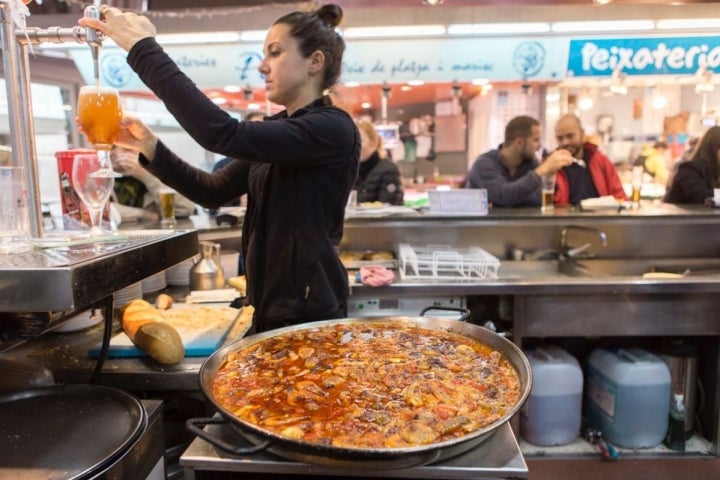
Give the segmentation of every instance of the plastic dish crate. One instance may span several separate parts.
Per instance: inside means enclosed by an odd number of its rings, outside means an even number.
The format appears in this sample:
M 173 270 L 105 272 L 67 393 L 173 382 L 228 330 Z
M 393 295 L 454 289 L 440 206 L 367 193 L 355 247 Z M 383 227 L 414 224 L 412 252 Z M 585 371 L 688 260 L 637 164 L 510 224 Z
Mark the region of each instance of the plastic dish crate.
M 398 256 L 401 279 L 421 279 L 436 278 L 461 280 L 466 279 L 481 279 L 486 278 L 497 279 L 500 260 L 479 247 L 472 247 L 468 249 L 456 249 L 446 245 L 430 245 L 421 247 L 402 243 L 398 247 Z

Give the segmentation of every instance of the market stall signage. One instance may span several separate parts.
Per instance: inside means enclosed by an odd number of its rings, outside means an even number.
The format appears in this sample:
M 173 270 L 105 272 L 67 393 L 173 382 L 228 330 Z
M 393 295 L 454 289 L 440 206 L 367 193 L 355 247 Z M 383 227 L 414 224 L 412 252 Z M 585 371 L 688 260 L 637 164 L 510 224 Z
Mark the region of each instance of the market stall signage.
M 477 78 L 485 78 L 494 81 L 523 80 L 545 81 L 561 79 L 564 71 L 567 55 L 567 39 L 555 38 L 503 38 L 503 40 L 442 38 L 444 39 L 364 40 L 348 41 L 343 63 L 342 82 L 381 83 L 385 81 L 395 83 L 419 80 L 434 82 L 459 80 L 468 81 Z M 264 86 L 264 81 L 257 69 L 262 59 L 262 44 L 248 44 L 215 45 L 211 50 L 204 45 L 168 46 L 165 50 L 200 88 L 236 85 Z M 125 52 L 117 48 L 102 48 L 100 63 L 102 82 L 123 90 L 147 89 L 127 64 Z M 89 49 L 71 49 L 72 57 L 86 82 L 93 83 L 92 61 Z
M 567 77 L 610 76 L 617 67 L 626 75 L 641 75 L 694 74 L 701 66 L 720 73 L 720 36 L 683 37 L 575 39 L 570 41 L 567 72 Z

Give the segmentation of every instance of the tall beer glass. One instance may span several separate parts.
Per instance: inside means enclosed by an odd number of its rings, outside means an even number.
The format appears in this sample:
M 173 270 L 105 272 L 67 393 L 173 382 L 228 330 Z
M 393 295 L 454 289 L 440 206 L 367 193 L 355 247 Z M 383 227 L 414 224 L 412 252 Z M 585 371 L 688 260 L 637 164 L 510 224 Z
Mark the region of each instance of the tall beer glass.
M 102 161 L 101 165 L 107 165 L 107 171 L 97 172 L 95 176 L 106 175 L 112 177 L 122 176 L 113 172 L 110 157 L 110 151 L 120 130 L 120 122 L 122 118 L 122 113 L 119 94 L 117 90 L 111 87 L 101 86 L 82 86 L 79 93 L 77 110 L 80 126 L 90 142 L 95 146 Z

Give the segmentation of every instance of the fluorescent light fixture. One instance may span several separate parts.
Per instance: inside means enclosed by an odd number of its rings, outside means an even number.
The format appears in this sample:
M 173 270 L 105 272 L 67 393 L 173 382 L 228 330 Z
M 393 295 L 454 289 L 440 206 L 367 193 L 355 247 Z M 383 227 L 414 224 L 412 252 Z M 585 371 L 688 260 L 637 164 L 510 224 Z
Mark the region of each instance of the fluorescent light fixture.
M 224 87 L 223 86 L 223 91 L 227 92 L 228 93 L 238 93 L 242 90 L 239 86 L 233 85 L 228 85 Z
M 425 84 L 426 83 L 422 80 L 409 80 L 407 83 L 407 85 L 414 86 L 421 86 Z
M 490 35 L 505 34 L 528 33 L 545 33 L 550 32 L 550 24 L 542 22 L 529 22 L 525 23 L 494 23 L 472 24 L 456 24 L 448 26 L 447 31 L 448 35 Z
M 212 32 L 192 33 L 170 34 L 158 34 L 156 38 L 161 45 L 180 44 L 197 44 L 220 43 L 235 43 L 240 40 L 240 36 L 238 32 L 224 31 L 226 32 Z
M 627 86 L 623 83 L 618 83 L 610 85 L 609 89 L 613 94 L 620 95 L 627 95 L 628 91 L 628 90 Z
M 267 34 L 267 30 L 249 30 L 247 31 L 242 31 L 239 33 L 240 41 L 247 42 L 255 41 L 259 41 L 264 42 L 265 38 Z
M 620 20 L 618 21 L 583 21 L 561 22 L 556 22 L 551 25 L 552 32 L 593 32 L 618 31 L 654 30 L 655 26 L 655 22 L 651 20 Z
M 367 27 L 351 27 L 343 30 L 343 36 L 346 38 L 365 38 L 388 37 L 410 37 L 433 36 L 441 36 L 446 34 L 446 27 L 442 25 L 407 25 L 405 26 L 389 26 Z
M 720 18 L 697 18 L 693 19 L 667 19 L 659 20 L 655 23 L 658 30 L 675 29 L 685 29 L 708 28 L 720 28 Z
M 359 82 L 355 81 L 349 81 L 344 83 L 344 86 L 350 88 L 355 88 L 359 86 L 360 84 Z
M 545 99 L 547 103 L 551 103 L 560 101 L 561 97 L 560 92 L 556 91 L 552 91 L 547 93 Z
M 700 83 L 696 85 L 695 90 L 696 93 L 709 93 L 713 91 L 714 91 L 714 86 L 712 83 L 708 82 L 703 82 L 705 83 Z

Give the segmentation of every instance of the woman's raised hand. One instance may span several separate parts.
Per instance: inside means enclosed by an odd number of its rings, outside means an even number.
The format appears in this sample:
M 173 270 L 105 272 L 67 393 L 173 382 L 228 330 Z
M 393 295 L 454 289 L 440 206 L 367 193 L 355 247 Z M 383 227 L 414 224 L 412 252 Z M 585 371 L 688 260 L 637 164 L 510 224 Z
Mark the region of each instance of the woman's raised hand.
M 102 20 L 85 17 L 79 19 L 78 24 L 87 28 L 92 28 L 100 31 L 110 38 L 120 47 L 128 51 L 139 41 L 148 37 L 155 37 L 156 33 L 156 28 L 147 17 L 131 12 L 123 12 L 116 8 L 105 5 L 101 5 L 100 10 Z

